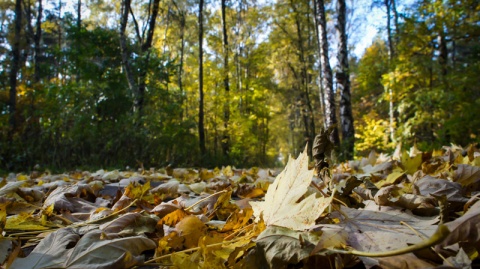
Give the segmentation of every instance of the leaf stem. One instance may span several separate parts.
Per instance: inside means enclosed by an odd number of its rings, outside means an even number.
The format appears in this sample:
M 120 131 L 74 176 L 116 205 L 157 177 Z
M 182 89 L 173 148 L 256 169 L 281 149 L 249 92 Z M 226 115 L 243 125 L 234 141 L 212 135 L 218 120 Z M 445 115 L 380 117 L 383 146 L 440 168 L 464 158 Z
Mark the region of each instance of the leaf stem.
M 404 248 L 398 249 L 392 251 L 380 252 L 366 252 L 354 250 L 344 251 L 346 250 L 340 250 L 334 249 L 333 252 L 344 254 L 349 254 L 358 256 L 371 257 L 386 257 L 399 255 L 408 253 L 420 250 L 426 248 L 430 247 L 439 243 L 445 239 L 450 233 L 449 229 L 444 225 L 440 225 L 437 230 L 429 239 L 413 245 Z
M 95 224 L 93 223 L 99 222 L 117 215 L 124 212 L 125 211 L 134 205 L 138 200 L 139 199 L 136 199 L 133 201 L 127 206 L 107 216 L 97 219 L 84 222 L 83 222 L 69 226 L 67 227 L 74 227 L 72 228 L 84 226 L 91 224 Z
M 186 253 L 193 252 L 198 250 L 202 248 L 200 247 L 195 247 L 193 248 L 187 249 L 185 250 L 172 253 L 160 256 L 161 257 L 154 258 L 147 261 L 143 264 L 148 264 L 161 260 L 165 258 L 168 258 L 175 254 Z M 251 239 L 255 235 L 249 235 L 251 236 L 242 237 L 232 240 L 228 241 L 224 241 L 219 243 L 209 244 L 211 245 L 205 245 L 205 248 L 208 248 L 217 246 L 221 246 L 225 244 L 237 242 L 243 240 Z
M 189 211 L 194 207 L 204 201 L 207 200 L 212 197 L 216 195 L 221 194 L 227 192 L 227 190 L 223 190 L 218 192 L 217 192 L 210 195 L 204 198 L 203 198 L 192 205 L 186 208 L 185 211 Z

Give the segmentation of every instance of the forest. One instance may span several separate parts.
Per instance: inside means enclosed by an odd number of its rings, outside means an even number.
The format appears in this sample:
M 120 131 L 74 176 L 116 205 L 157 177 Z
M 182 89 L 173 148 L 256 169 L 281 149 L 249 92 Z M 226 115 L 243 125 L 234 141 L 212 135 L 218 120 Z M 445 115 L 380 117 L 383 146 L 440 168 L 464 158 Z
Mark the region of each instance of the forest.
M 314 137 L 323 131 L 330 129 L 338 160 L 346 160 L 367 154 L 372 151 L 392 153 L 397 145 L 416 146 L 421 150 L 432 150 L 453 143 L 464 146 L 480 141 L 477 133 L 480 127 L 480 3 L 475 0 L 404 0 L 341 1 L 305 0 L 236 1 L 182 0 L 121 0 L 0 0 L 0 171 L 28 171 L 36 165 L 59 169 L 86 167 L 105 168 L 185 166 L 213 167 L 230 164 L 239 167 L 268 167 L 283 166 L 289 154 L 297 156 L 308 143 L 310 156 Z M 366 19 L 375 15 L 381 23 L 376 36 L 359 55 L 354 53 L 365 32 Z
M 214 268 L 355 268 L 360 269 L 381 268 L 480 268 L 480 133 L 480 4 L 479 0 L 151 0 L 0 0 L 0 268 L 174 268 L 191 269 Z

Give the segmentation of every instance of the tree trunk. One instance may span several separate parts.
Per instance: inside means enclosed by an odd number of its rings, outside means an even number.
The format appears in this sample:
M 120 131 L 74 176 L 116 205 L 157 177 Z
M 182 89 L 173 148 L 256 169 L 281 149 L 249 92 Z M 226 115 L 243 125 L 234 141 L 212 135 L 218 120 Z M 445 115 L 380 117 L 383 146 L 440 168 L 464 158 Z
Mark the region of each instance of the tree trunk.
M 43 11 L 42 0 L 38 0 L 38 5 L 36 23 L 36 29 L 34 37 L 34 83 L 39 83 L 41 78 L 40 69 L 40 65 L 41 49 L 40 45 L 42 34 L 42 30 L 41 26 L 42 16 Z
M 11 139 L 15 130 L 16 130 L 17 124 L 15 114 L 16 116 L 16 107 L 17 85 L 17 77 L 20 66 L 20 44 L 22 24 L 22 0 L 15 0 L 15 32 L 14 41 L 12 45 L 12 63 L 11 67 L 9 80 L 10 84 L 9 99 L 9 125 L 10 123 L 9 138 Z
M 325 110 L 324 88 L 323 83 L 323 79 L 322 68 L 323 68 L 320 64 L 319 77 L 318 75 L 319 98 L 322 116 L 324 120 L 323 121 L 323 128 L 326 129 L 326 125 L 325 116 L 326 115 Z M 318 30 L 319 21 L 318 20 L 318 16 L 315 14 L 318 14 L 316 2 L 316 0 L 313 0 L 313 10 L 314 14 L 315 30 L 315 35 L 317 43 L 318 48 L 317 48 L 319 53 L 321 51 L 321 47 L 320 34 Z
M 204 102 L 203 79 L 203 12 L 204 0 L 199 0 L 199 11 L 198 15 L 199 33 L 199 65 L 199 110 L 198 115 L 199 119 L 198 122 L 199 142 L 199 146 L 202 157 L 206 154 L 205 138 L 204 119 Z
M 295 14 L 295 21 L 297 33 L 297 43 L 299 52 L 298 53 L 299 61 L 301 64 L 300 89 L 303 89 L 301 95 L 302 101 L 306 102 L 302 105 L 307 108 L 301 107 L 304 118 L 304 139 L 308 146 L 307 150 L 310 157 L 312 157 L 312 150 L 313 140 L 315 136 L 315 128 L 313 112 L 309 94 L 309 85 L 308 68 L 308 64 L 305 50 L 304 45 L 304 39 L 302 33 L 302 29 L 300 19 L 299 17 L 300 15 L 295 5 L 294 1 L 290 1 L 290 4 Z
M 62 32 L 62 27 L 61 23 L 62 19 L 62 7 L 63 5 L 62 0 L 58 0 L 58 21 L 57 25 L 58 29 L 58 34 L 57 38 L 58 42 L 58 51 L 62 51 L 62 45 L 63 41 Z M 58 80 L 59 78 L 61 83 L 63 83 L 66 76 L 63 76 L 64 71 L 63 68 L 64 68 L 63 64 L 64 58 L 62 57 L 58 57 L 56 58 L 57 62 L 57 70 L 56 77 Z
M 149 64 L 150 54 L 150 49 L 152 46 L 154 32 L 155 28 L 156 20 L 159 10 L 159 4 L 160 0 L 153 0 L 153 5 L 151 14 L 149 18 L 147 36 L 141 48 L 141 52 L 145 59 L 142 65 L 142 68 L 139 77 L 139 82 L 137 95 L 134 101 L 134 105 L 137 112 L 137 119 L 140 120 L 143 115 L 143 110 L 145 101 L 146 79 Z
M 350 79 L 347 42 L 346 27 L 346 5 L 345 0 L 338 0 L 337 5 L 337 24 L 336 26 L 339 37 L 337 57 L 339 67 L 336 76 L 338 84 L 338 89 L 340 92 L 340 116 L 342 136 L 343 141 L 342 141 L 344 157 L 347 160 L 352 159 L 354 151 L 354 129 L 352 112 L 350 88 Z
M 387 35 L 389 54 L 389 71 L 391 71 L 393 63 L 395 51 L 394 48 L 392 31 L 391 22 L 391 16 L 392 4 L 395 5 L 393 0 L 384 0 L 384 4 L 386 8 L 387 14 Z M 389 96 L 389 124 L 390 140 L 395 141 L 394 115 L 393 94 L 393 90 L 391 86 L 387 89 Z M 395 22 L 397 27 L 398 22 L 397 19 L 397 15 L 395 15 Z M 396 8 L 394 8 L 394 14 L 396 14 Z
M 82 23 L 81 10 L 82 0 L 78 0 L 77 3 L 77 19 L 76 23 L 77 31 L 79 34 L 81 30 L 81 21 Z M 77 85 L 80 81 L 80 67 L 78 66 L 76 66 L 76 74 L 75 78 Z M 79 64 L 80 60 L 80 55 L 77 54 L 76 59 L 77 57 L 77 64 Z
M 317 15 L 316 13 L 317 21 L 317 26 L 320 43 L 320 59 L 322 70 L 323 85 L 325 97 L 324 98 L 325 106 L 324 104 L 325 114 L 325 122 L 326 128 L 334 127 L 330 137 L 335 146 L 339 146 L 339 139 L 336 115 L 335 96 L 334 97 L 333 82 L 332 71 L 330 66 L 328 54 L 328 44 L 326 24 L 326 18 L 324 2 L 323 0 L 315 0 Z
M 227 28 L 226 21 L 226 0 L 221 0 L 222 25 L 223 37 L 224 75 L 224 80 L 223 78 L 225 92 L 224 115 L 224 131 L 222 141 L 221 140 L 223 155 L 228 158 L 229 152 L 229 132 L 228 127 L 229 129 L 230 107 L 230 100 L 229 69 L 229 48 Z
M 122 62 L 127 81 L 130 91 L 135 95 L 137 87 L 135 79 L 131 70 L 129 54 L 127 49 L 127 45 L 126 28 L 127 27 L 129 11 L 131 3 L 131 0 L 122 0 L 122 12 L 120 28 L 120 45 L 122 57 Z
M 185 15 L 182 10 L 182 12 L 180 16 L 180 25 L 181 29 L 180 30 L 181 40 L 180 61 L 178 68 L 178 81 L 179 89 L 183 96 L 184 91 L 183 86 L 183 68 L 184 64 L 185 44 L 185 25 L 186 21 L 185 19 Z M 186 118 L 187 117 L 187 113 L 185 113 Z
M 399 40 L 399 36 L 397 32 L 399 28 L 399 20 L 398 22 L 399 17 L 396 5 L 396 0 L 390 0 L 391 2 L 391 9 L 393 13 L 394 17 L 395 35 L 395 43 L 398 44 Z
M 394 55 L 394 47 L 391 26 L 391 5 L 390 0 L 384 0 L 385 8 L 386 6 L 387 18 L 387 35 L 389 51 L 389 55 L 391 60 L 393 59 Z
M 83 1 L 79 0 L 77 2 L 77 28 L 80 29 L 81 25 L 82 18 L 81 17 L 81 8 L 82 2 Z
M 152 6 L 152 10 L 148 19 L 147 36 L 143 41 L 137 30 L 137 37 L 139 38 L 139 42 L 143 42 L 140 49 L 140 58 L 144 58 L 140 72 L 136 80 L 131 69 L 131 65 L 127 45 L 126 29 L 128 21 L 129 12 L 133 12 L 131 9 L 131 0 L 123 0 L 122 5 L 122 11 L 120 35 L 120 45 L 121 49 L 123 66 L 127 79 L 128 85 L 133 94 L 134 99 L 133 108 L 134 113 L 136 113 L 137 123 L 139 123 L 142 116 L 143 107 L 144 107 L 146 83 L 146 78 L 148 70 L 149 60 L 150 55 L 149 51 L 152 46 L 156 20 L 159 9 L 159 0 L 153 0 L 153 6 L 151 1 L 149 7 Z

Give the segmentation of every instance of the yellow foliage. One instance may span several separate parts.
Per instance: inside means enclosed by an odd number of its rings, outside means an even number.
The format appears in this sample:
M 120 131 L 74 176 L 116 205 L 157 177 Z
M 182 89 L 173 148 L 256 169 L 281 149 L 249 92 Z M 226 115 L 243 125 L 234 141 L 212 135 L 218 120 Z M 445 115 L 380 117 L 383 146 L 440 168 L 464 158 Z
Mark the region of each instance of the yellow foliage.
M 365 123 L 362 125 L 358 125 L 355 135 L 356 142 L 355 145 L 355 150 L 358 152 L 366 152 L 371 150 L 386 151 L 391 151 L 394 146 L 392 142 L 389 142 L 388 132 L 389 124 L 386 120 L 380 119 L 376 119 L 368 115 L 364 115 L 361 120 Z

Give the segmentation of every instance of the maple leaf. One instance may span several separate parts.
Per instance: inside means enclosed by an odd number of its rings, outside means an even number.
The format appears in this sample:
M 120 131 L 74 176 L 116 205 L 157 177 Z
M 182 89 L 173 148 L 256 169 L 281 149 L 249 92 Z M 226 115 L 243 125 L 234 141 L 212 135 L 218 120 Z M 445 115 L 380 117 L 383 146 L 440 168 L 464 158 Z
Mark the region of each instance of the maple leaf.
M 265 201 L 259 202 L 251 202 L 257 222 L 262 216 L 266 226 L 274 225 L 289 228 L 295 230 L 304 230 L 309 228 L 315 224 L 315 220 L 319 217 L 330 203 L 333 196 L 329 198 L 322 197 L 318 198 L 313 194 L 301 199 L 305 194 L 312 180 L 314 171 L 308 169 L 308 158 L 307 149 L 302 152 L 297 159 L 290 158 L 284 170 L 278 175 L 273 183 L 269 186 L 265 197 Z

